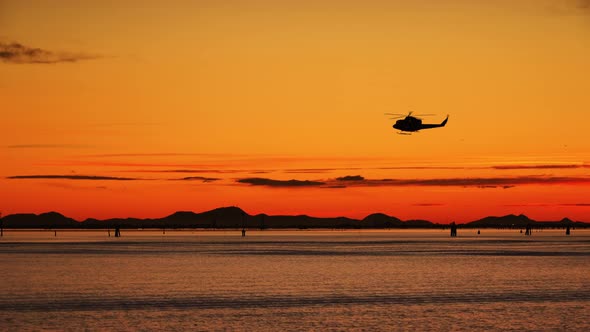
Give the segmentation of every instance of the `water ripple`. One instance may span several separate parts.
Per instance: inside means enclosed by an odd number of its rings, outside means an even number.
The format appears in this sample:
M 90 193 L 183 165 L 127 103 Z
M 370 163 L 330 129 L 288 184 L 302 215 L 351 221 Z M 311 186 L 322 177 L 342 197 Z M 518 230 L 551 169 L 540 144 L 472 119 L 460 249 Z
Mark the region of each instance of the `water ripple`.
M 46 300 L 5 298 L 0 300 L 0 311 L 30 312 L 51 311 L 82 311 L 115 310 L 177 309 L 220 309 L 267 308 L 317 306 L 362 305 L 410 305 L 433 304 L 470 304 L 500 302 L 517 302 L 536 303 L 549 301 L 554 302 L 590 302 L 590 290 L 580 291 L 545 290 L 536 292 L 527 291 L 521 292 L 495 293 L 473 293 L 459 294 L 447 293 L 431 294 L 427 293 L 357 296 L 270 296 L 251 296 L 247 297 L 221 296 L 214 297 L 208 296 L 165 298 L 107 298 L 103 297 L 61 298 Z

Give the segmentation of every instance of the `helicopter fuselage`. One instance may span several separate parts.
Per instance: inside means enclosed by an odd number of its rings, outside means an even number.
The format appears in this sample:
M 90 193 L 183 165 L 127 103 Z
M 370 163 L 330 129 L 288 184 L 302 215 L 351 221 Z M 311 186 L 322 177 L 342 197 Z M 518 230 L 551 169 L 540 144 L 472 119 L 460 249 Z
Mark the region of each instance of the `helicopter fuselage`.
M 444 127 L 448 120 L 448 116 L 442 123 L 438 124 L 423 124 L 421 120 L 412 116 L 408 116 L 403 119 L 395 121 L 397 122 L 393 126 L 394 129 L 397 129 L 403 132 L 415 132 L 423 129 L 427 129 L 440 127 Z

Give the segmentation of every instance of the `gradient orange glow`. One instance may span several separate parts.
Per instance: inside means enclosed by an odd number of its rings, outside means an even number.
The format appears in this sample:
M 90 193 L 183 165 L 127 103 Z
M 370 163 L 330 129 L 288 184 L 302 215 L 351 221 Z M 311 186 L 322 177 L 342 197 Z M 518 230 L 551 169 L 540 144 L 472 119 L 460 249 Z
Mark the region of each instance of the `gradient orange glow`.
M 458 0 L 380 1 L 125 1 L 0 1 L 0 41 L 86 57 L 74 62 L 20 63 L 0 58 L 0 210 L 4 213 L 57 211 L 80 220 L 87 217 L 160 217 L 178 210 L 200 211 L 234 204 L 251 213 L 363 217 L 376 211 L 406 219 L 428 219 L 436 222 L 467 221 L 490 215 L 522 213 L 539 220 L 571 219 L 590 221 L 590 95 L 590 9 L 584 1 L 532 0 L 482 2 Z M 437 113 L 425 122 L 439 122 L 450 113 L 448 126 L 407 136 L 397 135 L 384 112 L 403 113 Z M 318 186 L 273 186 L 239 183 L 245 178 L 323 182 Z M 337 181 L 338 177 L 361 175 L 364 181 Z M 410 181 L 401 186 L 382 179 Z M 33 177 L 56 174 L 61 178 Z

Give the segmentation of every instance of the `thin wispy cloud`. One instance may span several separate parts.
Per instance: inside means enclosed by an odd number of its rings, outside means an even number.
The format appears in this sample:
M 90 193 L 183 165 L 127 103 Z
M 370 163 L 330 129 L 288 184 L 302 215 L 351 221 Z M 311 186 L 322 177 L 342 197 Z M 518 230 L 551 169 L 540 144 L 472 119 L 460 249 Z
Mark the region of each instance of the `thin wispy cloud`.
M 160 163 L 156 162 L 152 163 L 146 162 L 133 162 L 123 161 L 119 162 L 101 161 L 75 161 L 62 161 L 46 163 L 39 165 L 52 166 L 93 166 L 116 167 L 134 167 L 139 168 L 154 167 L 158 167 L 172 169 L 188 169 L 205 170 L 209 169 L 211 171 L 222 169 L 228 165 L 226 164 L 213 164 L 179 163 Z
M 355 176 L 350 176 L 338 177 L 334 180 L 339 181 L 346 181 L 344 182 L 353 181 L 364 181 L 365 179 L 365 178 L 359 175 L 353 175 Z
M 170 179 L 172 180 L 181 181 L 200 181 L 205 183 L 212 182 L 220 180 L 219 178 L 214 178 L 198 176 L 192 176 L 190 177 L 186 177 L 174 179 Z
M 312 174 L 327 173 L 333 171 L 337 170 L 336 169 L 318 168 L 311 168 L 309 169 L 289 169 L 283 170 L 284 173 L 289 174 Z
M 336 168 L 307 168 L 285 169 L 280 170 L 285 173 L 289 174 L 293 173 L 294 174 L 300 173 L 302 174 L 327 173 L 335 171 L 348 171 L 363 170 L 363 168 L 359 167 L 338 167 Z
M 166 169 L 162 170 L 144 169 L 134 169 L 130 170 L 123 170 L 120 172 L 135 173 L 163 173 L 196 174 L 223 174 L 244 173 L 248 173 L 248 171 L 238 170 L 222 170 L 214 169 L 216 170 L 204 169 Z
M 121 172 L 152 173 L 211 173 L 226 174 L 239 173 L 262 174 L 266 174 L 276 172 L 281 172 L 289 174 L 316 174 L 327 173 L 344 169 L 337 169 L 328 168 L 324 169 L 164 169 L 160 170 L 154 169 L 146 169 L 124 170 Z M 363 170 L 360 168 L 347 168 L 344 170 Z
M 573 169 L 586 168 L 590 168 L 590 165 L 584 164 L 541 164 L 537 165 L 498 165 L 490 167 L 497 170 L 514 170 L 535 169 Z
M 538 3 L 545 4 L 544 9 L 545 7 L 546 11 L 552 15 L 564 17 L 568 17 L 574 15 L 590 15 L 590 0 L 551 0 L 541 1 L 537 0 L 533 3 Z
M 340 171 L 387 170 L 476 170 L 489 169 L 499 171 L 553 169 L 569 170 L 590 168 L 590 164 L 584 163 L 562 164 L 509 164 L 482 166 L 411 166 L 389 167 L 357 167 L 351 168 L 347 167 L 337 168 L 303 168 L 291 169 L 278 167 L 265 169 L 258 168 L 254 165 L 243 165 L 230 160 L 209 160 L 205 158 L 199 158 L 199 163 L 183 162 L 162 162 L 158 159 L 154 161 L 132 160 L 121 159 L 115 160 L 85 160 L 86 156 L 81 157 L 85 159 L 48 162 L 39 165 L 50 166 L 90 166 L 113 167 L 132 167 L 136 170 L 123 170 L 127 172 L 163 173 L 239 173 L 262 174 L 276 172 L 291 174 L 319 174 Z M 172 154 L 123 154 L 101 155 L 106 158 L 127 157 L 164 157 L 187 156 L 183 154 L 170 153 Z M 61 145 L 18 145 L 11 148 L 61 147 Z M 99 155 L 92 155 L 103 159 Z
M 315 187 L 320 186 L 326 184 L 320 181 L 300 180 L 293 180 L 295 179 L 287 180 L 279 180 L 264 178 L 245 178 L 236 180 L 236 182 L 250 185 L 255 186 L 282 187 Z
M 158 153 L 122 153 L 100 154 L 96 154 L 86 155 L 80 156 L 86 158 L 110 158 L 131 157 L 174 157 L 178 156 L 199 157 L 210 157 L 213 155 L 209 154 L 189 153 L 160 152 Z
M 590 207 L 590 203 L 585 202 L 583 203 L 534 203 L 512 204 L 506 204 L 503 206 L 512 207 Z
M 451 186 L 488 188 L 495 187 L 509 188 L 518 185 L 527 185 L 574 184 L 590 184 L 590 178 L 582 177 L 563 177 L 541 176 L 517 176 L 515 177 L 493 177 L 453 178 L 410 179 L 395 179 L 367 180 L 355 182 L 350 185 L 363 186 Z
M 515 170 L 538 169 L 567 169 L 590 168 L 590 165 L 586 164 L 581 164 L 576 164 L 508 164 L 485 166 L 470 166 L 472 165 L 465 166 L 402 166 L 382 167 L 378 167 L 374 169 L 387 170 L 480 170 L 484 169 L 505 170 Z
M 523 203 L 519 204 L 505 204 L 502 206 L 509 207 L 543 207 L 556 206 L 556 204 L 542 203 Z
M 83 175 L 18 175 L 14 176 L 9 176 L 5 178 L 10 179 L 55 179 L 78 180 L 104 180 L 125 181 L 139 180 L 141 179 L 126 177 L 117 177 L 105 176 Z
M 87 186 L 73 185 L 72 182 L 56 182 L 50 181 L 52 182 L 47 182 L 41 183 L 44 185 L 49 187 L 65 189 L 72 190 L 90 191 L 95 190 L 108 190 L 108 186 Z
M 504 185 L 500 186 L 494 185 L 480 185 L 482 186 L 477 186 L 478 188 L 485 189 L 494 189 L 498 188 L 507 189 L 513 188 L 516 186 L 514 185 Z
M 267 178 L 247 178 L 235 180 L 236 182 L 245 184 L 275 187 L 306 187 L 311 186 L 329 188 L 364 187 L 397 187 L 416 186 L 463 187 L 472 187 L 485 189 L 496 188 L 508 189 L 520 185 L 552 185 L 583 184 L 590 184 L 590 177 L 570 177 L 536 176 L 496 177 L 450 178 L 408 179 L 366 179 L 358 174 L 353 176 L 347 176 L 324 180 L 320 179 L 316 180 L 279 180 Z
M 311 168 L 304 167 L 289 167 L 295 163 L 307 163 L 311 162 L 325 164 L 340 163 L 379 163 L 386 162 L 387 158 L 351 157 L 340 157 L 310 156 L 290 155 L 286 156 L 268 155 L 259 155 L 228 153 L 197 153 L 175 152 L 158 152 L 154 153 L 111 153 L 82 155 L 79 157 L 86 158 L 110 158 L 133 157 L 166 157 L 170 156 L 189 157 L 197 157 L 204 161 L 222 163 L 258 164 L 262 163 L 269 164 L 282 164 L 287 166 L 280 169 L 297 171 L 298 170 L 311 170 Z M 343 167 L 338 169 L 357 169 L 353 167 Z M 330 166 L 320 168 L 334 169 Z
M 98 123 L 94 123 L 86 124 L 86 127 L 91 128 L 107 128 L 128 127 L 139 127 L 154 126 L 158 126 L 162 125 L 161 123 L 157 122 L 135 121 L 131 122 L 118 122 Z
M 7 145 L 6 148 L 13 149 L 46 149 L 61 148 L 65 148 L 69 149 L 70 148 L 75 149 L 92 147 L 88 145 L 72 144 L 18 144 L 16 145 Z
M 104 167 L 119 167 L 118 171 L 125 173 L 155 173 L 201 174 L 205 176 L 217 174 L 242 174 L 237 176 L 241 178 L 274 178 L 270 173 L 298 174 L 302 177 L 307 177 L 314 182 L 324 182 L 343 173 L 355 173 L 379 171 L 382 177 L 398 177 L 400 172 L 406 170 L 425 171 L 413 173 L 419 176 L 436 175 L 427 171 L 439 170 L 446 171 L 463 170 L 467 171 L 490 170 L 505 173 L 525 174 L 529 170 L 552 170 L 564 172 L 590 168 L 590 164 L 583 161 L 535 161 L 519 161 L 500 163 L 479 162 L 462 164 L 458 161 L 447 164 L 425 162 L 399 163 L 395 166 L 378 158 L 363 160 L 362 166 L 347 167 L 346 163 L 350 160 L 361 161 L 361 157 L 353 158 L 301 157 L 295 156 L 251 155 L 227 153 L 201 153 L 176 151 L 172 152 L 159 151 L 157 152 L 144 152 L 87 154 L 69 157 L 65 160 L 45 161 L 35 164 L 39 166 L 56 166 L 79 167 L 91 166 Z M 362 178 L 348 178 L 342 177 L 331 180 L 338 183 L 325 183 L 324 187 L 340 188 L 344 186 L 352 186 L 405 185 L 402 183 L 394 184 Z M 481 184 L 468 184 L 468 186 L 478 186 L 483 189 L 491 188 L 512 188 L 514 184 L 490 184 L 485 182 Z M 318 167 L 306 167 L 306 163 L 312 161 L 317 162 Z M 294 165 L 302 160 L 306 162 L 300 167 Z M 281 165 L 285 161 L 289 161 L 290 165 Z M 270 168 L 259 168 L 262 164 Z M 324 160 L 331 161 L 325 165 Z M 556 173 L 551 175 L 567 175 Z M 285 178 L 285 176 L 275 176 L 279 178 Z M 295 179 L 300 176 L 292 175 Z
M 486 168 L 488 167 L 476 166 L 390 166 L 386 167 L 377 167 L 373 169 L 386 170 L 451 170 L 472 169 L 479 169 Z
M 0 60 L 8 63 L 21 64 L 44 64 L 67 63 L 71 63 L 86 60 L 98 59 L 101 56 L 80 53 L 58 52 L 27 46 L 16 42 L 10 43 L 0 42 Z

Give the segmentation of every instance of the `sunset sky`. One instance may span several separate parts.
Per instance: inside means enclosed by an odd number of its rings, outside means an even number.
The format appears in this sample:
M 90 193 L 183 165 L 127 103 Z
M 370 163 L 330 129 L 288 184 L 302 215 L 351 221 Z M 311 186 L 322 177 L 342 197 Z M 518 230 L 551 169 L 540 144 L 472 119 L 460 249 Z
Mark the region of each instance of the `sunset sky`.
M 378 211 L 404 219 L 426 219 L 436 222 L 466 222 L 489 215 L 522 214 L 538 220 L 574 219 L 590 222 L 590 1 L 569 0 L 471 1 L 466 0 L 364 1 L 295 0 L 275 1 L 54 1 L 0 0 L 0 211 L 4 214 L 56 211 L 80 220 L 89 217 L 161 217 L 179 210 L 202 211 L 222 206 L 238 206 L 251 213 L 362 217 Z M 399 136 L 385 113 L 409 113 L 434 113 L 423 121 L 438 124 L 449 114 L 448 126 Z

